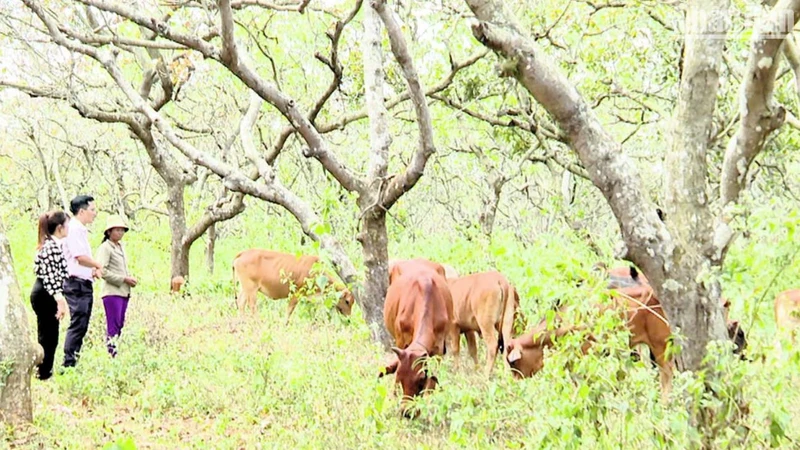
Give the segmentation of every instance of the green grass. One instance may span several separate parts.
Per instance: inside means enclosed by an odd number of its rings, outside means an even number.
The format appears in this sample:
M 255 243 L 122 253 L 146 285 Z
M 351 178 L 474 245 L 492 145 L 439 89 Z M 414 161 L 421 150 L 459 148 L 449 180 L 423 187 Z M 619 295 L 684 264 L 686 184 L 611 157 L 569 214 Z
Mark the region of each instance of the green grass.
M 800 443 L 800 430 L 795 425 L 800 415 L 800 355 L 795 351 L 781 356 L 772 349 L 771 317 L 765 313 L 750 332 L 751 364 L 724 357 L 715 364 L 723 374 L 716 386 L 720 399 L 702 398 L 703 374 L 677 373 L 671 403 L 660 403 L 657 370 L 627 358 L 625 335 L 605 330 L 604 348 L 610 356 L 594 353 L 578 359 L 570 339 L 549 357 L 544 370 L 531 380 L 515 381 L 500 360 L 491 376 L 482 375 L 483 345 L 477 370 L 463 350 L 459 363 L 448 357 L 435 366 L 441 389 L 417 402 L 421 417 L 413 421 L 401 418 L 393 378 L 376 378 L 390 356 L 374 343 L 357 307 L 350 321 L 323 309 L 318 303 L 301 302 L 289 325 L 285 324 L 286 301 L 260 300 L 256 317 L 239 317 L 234 306 L 229 261 L 245 244 L 243 237 L 222 240 L 215 274 L 204 274 L 200 245 L 192 255 L 193 281 L 185 297 L 166 294 L 167 253 L 153 242 L 166 238 L 165 230 L 126 235 L 133 268 L 143 281 L 131 301 L 117 359 L 109 358 L 104 345 L 105 320 L 101 301 L 97 298 L 84 352 L 78 367 L 44 382 L 33 379 L 34 423 L 27 429 L 4 429 L 3 441 L 17 448 L 348 448 L 697 448 L 701 442 L 691 405 L 703 401 L 717 411 L 716 448 L 796 448 Z M 585 276 L 594 259 L 579 241 L 567 235 L 543 235 L 526 250 L 500 231 L 490 245 L 481 242 L 443 244 L 434 237 L 398 245 L 398 257 L 423 255 L 451 263 L 464 273 L 498 267 L 519 289 L 530 326 L 538 320 L 556 297 L 582 303 L 596 295 L 575 287 L 575 279 Z M 22 292 L 30 290 L 30 251 L 18 243 L 33 242 L 31 232 L 19 224 L 10 230 Z M 771 267 L 768 254 L 745 257 L 738 249 L 731 254 L 732 267 Z M 728 273 L 730 292 L 745 292 L 764 280 L 739 279 Z M 734 312 L 748 312 L 742 297 L 734 296 Z M 275 240 L 287 243 L 294 237 L 286 235 Z M 31 311 L 30 316 L 32 337 L 36 325 Z M 797 272 L 792 264 L 786 275 Z
M 515 381 L 499 363 L 494 374 L 487 378 L 463 354 L 458 366 L 447 357 L 437 369 L 442 388 L 418 403 L 423 413 L 417 421 L 401 419 L 392 379 L 378 379 L 376 374 L 389 357 L 370 341 L 368 330 L 357 315 L 350 323 L 306 306 L 285 326 L 283 302 L 262 303 L 257 317 L 238 318 L 227 298 L 200 296 L 141 295 L 132 301 L 119 356 L 111 360 L 103 345 L 104 319 L 101 304 L 96 303 L 86 349 L 78 367 L 45 382 L 33 381 L 35 416 L 33 429 L 9 437 L 25 448 L 95 448 L 130 437 L 138 448 L 369 448 L 394 445 L 403 448 L 525 447 L 566 448 L 603 447 L 688 448 L 696 440 L 684 405 L 695 379 L 687 374 L 676 376 L 675 397 L 667 408 L 659 402 L 656 370 L 623 358 L 592 356 L 576 360 L 570 373 L 564 367 L 571 354 L 569 348 L 552 356 L 543 372 L 531 380 Z M 744 423 L 752 429 L 751 448 L 760 448 L 769 441 L 771 417 L 791 412 L 793 420 L 800 397 L 796 389 L 800 364 L 795 353 L 793 359 L 779 363 L 774 359 L 748 364 L 732 362 L 729 370 L 742 377 L 752 413 Z M 787 421 L 785 430 L 796 443 L 800 435 Z

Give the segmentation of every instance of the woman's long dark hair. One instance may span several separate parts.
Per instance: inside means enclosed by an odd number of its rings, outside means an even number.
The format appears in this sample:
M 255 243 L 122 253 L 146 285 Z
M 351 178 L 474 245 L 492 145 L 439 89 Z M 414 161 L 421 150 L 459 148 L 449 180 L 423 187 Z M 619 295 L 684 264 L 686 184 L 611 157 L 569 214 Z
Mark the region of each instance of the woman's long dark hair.
M 57 211 L 47 212 L 40 215 L 38 222 L 38 241 L 37 250 L 41 249 L 47 239 L 51 238 L 58 226 L 63 225 L 69 220 L 69 216 L 63 211 Z
M 104 231 L 104 236 L 102 241 L 100 242 L 103 243 L 110 239 L 110 235 L 111 229 Z

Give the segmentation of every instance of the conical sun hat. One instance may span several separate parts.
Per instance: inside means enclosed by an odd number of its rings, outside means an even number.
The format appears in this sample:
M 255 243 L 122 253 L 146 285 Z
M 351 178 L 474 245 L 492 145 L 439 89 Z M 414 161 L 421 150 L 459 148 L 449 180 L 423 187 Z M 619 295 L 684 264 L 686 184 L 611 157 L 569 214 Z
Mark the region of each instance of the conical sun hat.
M 122 228 L 126 230 L 124 231 L 129 231 L 129 227 L 121 216 L 117 215 L 111 215 L 107 220 L 106 226 L 103 231 L 108 231 L 114 228 Z

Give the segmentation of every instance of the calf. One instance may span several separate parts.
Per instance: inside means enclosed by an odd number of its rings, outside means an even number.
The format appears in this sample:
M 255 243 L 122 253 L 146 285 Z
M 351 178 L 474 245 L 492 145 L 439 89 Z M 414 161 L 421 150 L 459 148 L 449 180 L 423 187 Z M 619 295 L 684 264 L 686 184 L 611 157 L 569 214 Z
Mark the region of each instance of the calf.
M 616 288 L 627 287 L 646 284 L 649 285 L 649 282 L 645 276 L 637 271 L 633 266 L 628 267 L 618 267 L 608 271 L 609 279 L 607 288 L 611 289 Z M 738 321 L 733 321 L 729 319 L 729 313 L 731 302 L 727 299 L 723 297 L 721 301 L 723 308 L 723 316 L 725 320 L 730 340 L 735 344 L 734 353 L 738 355 L 742 360 L 746 359 L 744 352 L 746 345 L 746 337 L 743 329 L 740 325 Z M 655 363 L 654 355 L 651 352 L 650 357 L 651 361 Z
M 430 265 L 422 262 L 404 264 L 402 271 L 394 276 L 388 289 L 384 306 L 384 321 L 387 329 L 395 341 L 396 347 L 391 348 L 397 357 L 380 373 L 379 377 L 396 372 L 396 383 L 401 385 L 403 392 L 401 407 L 404 417 L 411 417 L 408 407 L 408 401 L 424 391 L 434 389 L 438 382 L 435 376 L 431 376 L 425 371 L 424 363 L 428 358 L 444 355 L 446 351 L 446 340 L 453 342 L 458 336 L 453 318 L 453 301 L 445 278 L 436 270 L 432 270 Z
M 673 371 L 672 363 L 666 357 L 667 341 L 670 335 L 670 329 L 660 304 L 649 285 L 642 284 L 612 291 L 613 308 L 617 309 L 625 319 L 627 327 L 631 333 L 630 345 L 646 344 L 654 355 L 660 372 L 662 399 L 667 400 L 671 387 Z M 527 334 L 509 341 L 506 359 L 516 378 L 529 377 L 540 371 L 543 366 L 544 349 L 553 345 L 553 340 L 557 337 L 586 328 L 586 326 L 563 326 L 551 331 L 547 330 L 546 319 Z M 584 353 L 588 350 L 594 338 L 589 336 L 582 347 Z M 598 305 L 598 310 L 602 311 L 610 307 Z
M 276 300 L 290 297 L 288 306 L 287 323 L 300 298 L 300 293 L 290 291 L 290 283 L 295 285 L 299 289 L 304 286 L 311 275 L 312 268 L 320 259 L 315 256 L 297 256 L 290 254 L 267 250 L 251 249 L 239 253 L 233 260 L 233 272 L 234 278 L 239 280 L 241 288 L 237 298 L 237 303 L 240 313 L 244 313 L 245 305 L 249 305 L 251 313 L 255 314 L 257 294 L 259 291 L 268 297 Z M 322 272 L 340 293 L 336 309 L 345 316 L 349 316 L 355 300 L 351 292 L 329 272 Z M 320 294 L 320 287 L 314 282 L 312 289 L 312 294 Z
M 493 271 L 464 276 L 448 282 L 452 296 L 456 323 L 459 332 L 466 336 L 469 354 L 477 365 L 477 355 L 476 334 L 480 334 L 487 345 L 486 373 L 491 373 L 499 349 L 502 348 L 505 355 L 505 344 L 511 340 L 514 325 L 515 313 L 519 305 L 519 297 L 516 290 L 501 273 Z M 459 354 L 460 337 L 456 342 L 453 350 L 455 354 Z

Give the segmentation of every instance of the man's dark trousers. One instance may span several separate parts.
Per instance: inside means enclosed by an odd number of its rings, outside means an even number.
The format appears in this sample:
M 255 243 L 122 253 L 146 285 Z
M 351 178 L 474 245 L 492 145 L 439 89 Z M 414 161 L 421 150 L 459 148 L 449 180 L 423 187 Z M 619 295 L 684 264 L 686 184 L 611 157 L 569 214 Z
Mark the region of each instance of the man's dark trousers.
M 93 303 L 93 287 L 91 281 L 71 276 L 64 281 L 64 287 L 63 292 L 70 310 L 70 324 L 66 334 L 64 349 L 64 367 L 75 367 L 83 342 L 88 329 Z

